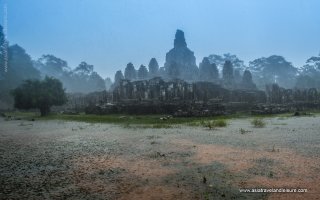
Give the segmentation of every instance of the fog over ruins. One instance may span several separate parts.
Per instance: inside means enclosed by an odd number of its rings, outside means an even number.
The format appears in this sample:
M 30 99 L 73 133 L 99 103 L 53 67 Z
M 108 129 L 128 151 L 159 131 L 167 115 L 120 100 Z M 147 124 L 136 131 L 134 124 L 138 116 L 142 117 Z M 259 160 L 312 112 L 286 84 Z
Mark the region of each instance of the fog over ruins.
M 45 0 L 0 0 L 0 199 L 49 199 L 146 200 L 311 200 L 320 198 L 320 57 L 317 53 L 320 48 L 320 0 L 150 0 Z

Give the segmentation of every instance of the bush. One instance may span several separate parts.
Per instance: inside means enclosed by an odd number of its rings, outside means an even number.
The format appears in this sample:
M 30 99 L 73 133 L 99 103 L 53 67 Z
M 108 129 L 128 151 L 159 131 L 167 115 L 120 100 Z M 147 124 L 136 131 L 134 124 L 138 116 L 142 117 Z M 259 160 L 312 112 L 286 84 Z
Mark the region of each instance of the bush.
M 207 127 L 210 129 L 213 129 L 217 127 L 225 127 L 227 126 L 227 122 L 223 119 L 218 119 L 220 120 L 206 121 L 202 121 L 201 124 L 202 126 Z
M 265 127 L 266 123 L 261 119 L 260 118 L 256 118 L 252 120 L 251 124 L 256 128 L 260 128 Z
M 226 120 L 222 119 L 217 120 L 215 122 L 215 126 L 218 127 L 226 127 L 227 125 L 227 124 Z

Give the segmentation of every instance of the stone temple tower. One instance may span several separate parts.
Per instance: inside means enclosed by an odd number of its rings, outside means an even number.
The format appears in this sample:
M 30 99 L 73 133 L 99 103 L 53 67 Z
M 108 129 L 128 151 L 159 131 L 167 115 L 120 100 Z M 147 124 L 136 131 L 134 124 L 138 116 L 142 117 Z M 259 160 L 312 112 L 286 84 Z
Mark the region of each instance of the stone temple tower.
M 197 79 L 198 75 L 198 68 L 196 64 L 196 59 L 194 55 L 194 52 L 189 49 L 185 40 L 184 33 L 183 31 L 179 30 L 177 30 L 175 35 L 174 44 L 174 48 L 169 51 L 166 55 L 166 61 L 164 66 L 167 74 L 169 78 L 175 78 L 182 79 L 188 81 L 193 81 Z

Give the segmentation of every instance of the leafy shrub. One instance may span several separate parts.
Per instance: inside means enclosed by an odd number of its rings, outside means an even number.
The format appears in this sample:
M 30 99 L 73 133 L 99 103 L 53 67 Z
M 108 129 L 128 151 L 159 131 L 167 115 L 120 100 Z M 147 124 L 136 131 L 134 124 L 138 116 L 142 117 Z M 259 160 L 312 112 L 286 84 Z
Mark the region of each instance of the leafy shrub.
M 218 127 L 226 127 L 227 125 L 227 124 L 226 120 L 222 119 L 217 120 L 215 122 L 215 126 Z
M 223 119 L 218 119 L 220 120 L 206 121 L 202 121 L 201 124 L 202 126 L 207 127 L 210 129 L 213 129 L 217 127 L 223 127 L 227 126 L 227 122 Z
M 252 120 L 251 124 L 256 128 L 261 128 L 265 127 L 266 123 L 261 119 L 260 118 L 256 118 Z

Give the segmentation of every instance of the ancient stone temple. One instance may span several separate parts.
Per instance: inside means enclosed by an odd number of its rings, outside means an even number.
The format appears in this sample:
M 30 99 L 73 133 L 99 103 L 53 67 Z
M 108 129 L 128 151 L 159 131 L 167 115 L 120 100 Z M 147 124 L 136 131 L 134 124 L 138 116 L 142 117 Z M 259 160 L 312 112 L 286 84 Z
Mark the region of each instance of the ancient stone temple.
M 175 36 L 174 44 L 174 48 L 169 51 L 166 55 L 166 61 L 164 66 L 168 76 L 168 78 L 176 79 L 180 79 L 188 81 L 193 81 L 197 79 L 198 75 L 198 68 L 196 64 L 196 59 L 194 55 L 194 52 L 189 49 L 185 40 L 184 33 L 183 31 L 179 30 L 177 30 Z

